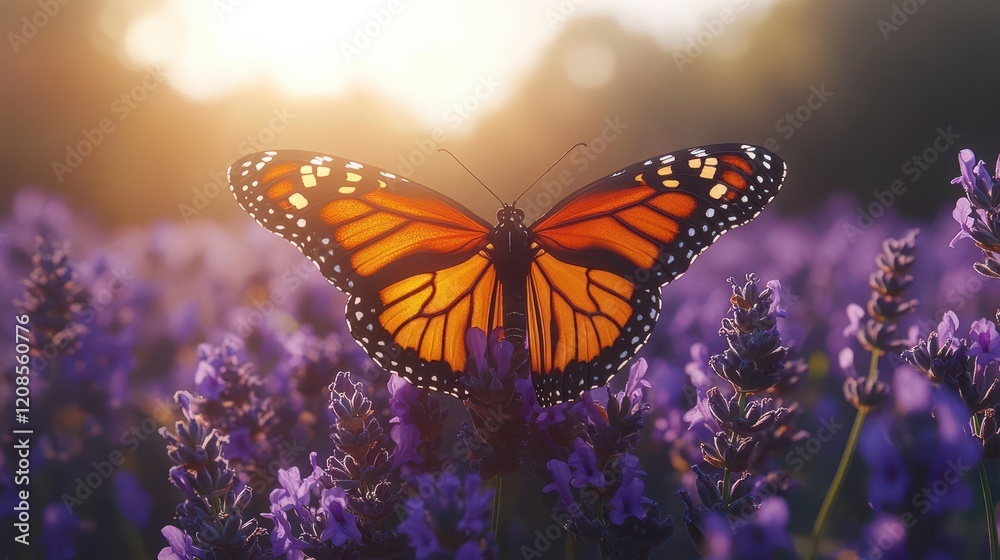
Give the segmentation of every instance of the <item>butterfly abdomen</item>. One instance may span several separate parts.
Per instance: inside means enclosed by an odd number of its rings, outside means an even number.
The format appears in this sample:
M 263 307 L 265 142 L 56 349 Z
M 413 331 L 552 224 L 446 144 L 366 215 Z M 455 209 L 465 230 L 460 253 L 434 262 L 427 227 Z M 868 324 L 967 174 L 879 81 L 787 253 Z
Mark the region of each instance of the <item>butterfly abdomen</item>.
M 490 234 L 492 255 L 501 287 L 503 306 L 503 337 L 516 346 L 523 344 L 527 335 L 526 290 L 527 279 L 537 248 L 532 242 L 530 230 L 523 224 L 524 212 L 512 207 L 503 207 L 497 214 L 498 224 Z

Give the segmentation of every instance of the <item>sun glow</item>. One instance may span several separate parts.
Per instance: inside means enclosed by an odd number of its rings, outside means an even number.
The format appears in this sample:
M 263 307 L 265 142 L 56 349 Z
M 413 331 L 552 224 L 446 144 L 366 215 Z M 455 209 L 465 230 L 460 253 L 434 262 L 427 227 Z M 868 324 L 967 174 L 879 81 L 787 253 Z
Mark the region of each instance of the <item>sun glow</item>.
M 131 62 L 161 67 L 172 85 L 193 99 L 211 99 L 270 84 L 286 95 L 335 95 L 355 86 L 372 87 L 428 123 L 440 123 L 452 107 L 475 95 L 478 106 L 496 105 L 533 66 L 546 44 L 551 42 L 573 18 L 584 16 L 610 16 L 634 32 L 648 34 L 665 46 L 678 46 L 705 21 L 728 9 L 738 12 L 745 2 L 738 0 L 616 2 L 612 0 L 562 0 L 538 3 L 532 0 L 509 0 L 505 2 L 448 2 L 444 0 L 391 0 L 375 3 L 322 0 L 286 0 L 280 3 L 256 0 L 167 0 L 143 11 L 114 14 L 123 21 L 124 53 Z M 587 88 L 599 87 L 614 77 L 614 52 L 597 42 L 569 55 L 567 71 L 574 84 Z M 600 55 L 593 68 L 587 65 L 587 52 Z M 745 10 L 750 13 L 778 0 L 767 0 Z M 108 10 L 125 10 L 116 2 L 110 2 Z M 484 92 L 483 83 L 494 84 Z

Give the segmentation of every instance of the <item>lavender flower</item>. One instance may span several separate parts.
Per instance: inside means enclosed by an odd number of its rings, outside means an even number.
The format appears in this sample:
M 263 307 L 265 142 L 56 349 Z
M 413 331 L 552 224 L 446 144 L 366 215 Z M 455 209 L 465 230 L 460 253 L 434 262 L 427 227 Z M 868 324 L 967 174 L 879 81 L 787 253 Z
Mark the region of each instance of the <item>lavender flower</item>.
M 390 408 L 394 416 L 391 421 L 394 425 L 390 432 L 391 438 L 397 444 L 393 459 L 395 467 L 403 467 L 404 475 L 410 476 L 438 469 L 442 460 L 439 451 L 445 422 L 448 416 L 449 408 L 443 408 L 437 395 L 414 386 L 394 374 L 388 384 Z
M 472 419 L 472 425 L 464 424 L 459 436 L 467 447 L 472 468 L 487 480 L 510 473 L 520 467 L 529 436 L 524 397 L 518 388 L 521 381 L 529 381 L 527 354 L 524 348 L 515 348 L 510 342 L 500 339 L 500 329 L 494 330 L 488 337 L 481 329 L 473 328 L 466 333 L 467 362 L 466 373 L 462 380 L 468 392 L 468 399 L 464 403 Z
M 270 398 L 265 394 L 263 382 L 255 374 L 253 365 L 246 360 L 239 339 L 228 335 L 219 347 L 203 344 L 198 347 L 199 362 L 195 377 L 196 396 L 189 396 L 193 413 L 199 415 L 209 425 L 217 429 L 230 439 L 226 449 L 229 458 L 252 473 L 262 469 L 273 452 L 272 446 L 277 436 L 275 432 L 276 420 Z
M 349 509 L 345 489 L 337 487 L 324 488 L 320 482 L 323 472 L 315 464 L 315 453 L 310 458 L 314 467 L 311 475 L 303 479 L 297 467 L 279 471 L 278 476 L 281 487 L 273 490 L 270 497 L 271 505 L 270 514 L 263 514 L 276 525 L 270 537 L 274 553 L 278 555 L 292 553 L 293 557 L 301 554 L 312 558 L 343 557 L 352 550 L 351 545 L 362 540 L 356 517 Z
M 992 279 L 1000 278 L 1000 262 L 996 259 L 1000 248 L 1000 191 L 996 186 L 996 182 L 1000 176 L 1000 158 L 995 174 L 991 176 L 982 161 L 976 161 L 975 154 L 970 150 L 964 149 L 959 152 L 959 164 L 962 174 L 951 183 L 962 185 L 966 196 L 958 200 L 952 217 L 959 223 L 960 230 L 951 243 L 951 247 L 962 238 L 971 238 L 984 254 L 984 262 L 974 264 L 974 269 L 982 275 Z
M 710 364 L 715 373 L 732 384 L 737 391 L 745 393 L 759 393 L 779 383 L 788 349 L 782 346 L 776 323 L 777 315 L 772 312 L 774 293 L 772 288 L 759 289 L 757 276 L 750 274 L 742 287 L 736 284 L 735 280 L 730 279 L 733 289 L 731 317 L 724 319 L 720 335 L 725 337 L 729 347 L 724 353 L 712 357 Z
M 645 424 L 644 417 L 650 406 L 644 402 L 643 392 L 650 384 L 644 379 L 647 369 L 645 360 L 639 360 L 631 367 L 624 389 L 613 394 L 609 387 L 606 406 L 596 402 L 589 393 L 584 393 L 583 400 L 572 407 L 566 421 L 582 422 L 582 429 L 567 447 L 571 447 L 566 461 L 551 458 L 545 463 L 550 482 L 542 489 L 547 493 L 553 492 L 559 496 L 558 507 L 569 514 L 564 527 L 582 540 L 596 542 L 604 554 L 613 558 L 648 558 L 653 549 L 672 535 L 674 521 L 668 516 L 663 516 L 657 503 L 645 497 L 645 485 L 640 476 L 645 475 L 636 456 L 632 454 Z
M 763 466 L 765 462 L 758 448 L 763 442 L 770 452 L 780 454 L 788 444 L 804 435 L 790 423 L 793 413 L 780 405 L 782 398 L 760 397 L 753 394 L 768 391 L 777 394 L 790 391 L 793 385 L 782 381 L 782 374 L 796 375 L 801 372 L 801 365 L 786 366 L 789 348 L 783 346 L 776 319 L 786 316 L 781 302 L 781 284 L 775 281 L 769 282 L 764 290 L 759 289 L 757 276 L 750 274 L 742 286 L 732 280 L 731 317 L 724 318 L 720 334 L 726 337 L 729 347 L 726 351 L 711 358 L 709 362 L 713 370 L 732 385 L 735 394 L 727 398 L 717 386 L 708 388 L 696 405 L 700 422 L 712 428 L 711 441 L 701 443 L 701 456 L 706 463 L 722 471 L 721 478 L 713 477 L 696 465 L 692 468 L 696 478 L 695 489 L 702 505 L 698 506 L 686 490 L 677 493 L 686 506 L 685 521 L 690 539 L 706 555 L 717 539 L 708 535 L 718 531 L 731 534 L 736 527 L 751 521 L 763 500 L 751 492 L 753 486 L 749 471 L 753 465 Z M 726 532 L 719 528 L 720 522 L 730 529 Z M 768 472 L 764 478 L 772 478 Z
M 193 545 L 192 537 L 175 526 L 168 525 L 162 529 L 161 533 L 168 542 L 169 546 L 162 549 L 158 555 L 158 560 L 193 560 L 205 557 L 206 551 Z
M 852 376 L 845 379 L 843 386 L 843 392 L 845 400 L 857 409 L 864 408 L 879 408 L 891 399 L 889 385 L 875 377 L 858 377 Z
M 223 446 L 229 441 L 215 430 L 207 427 L 193 412 L 190 397 L 184 393 L 178 393 L 176 398 L 186 419 L 176 422 L 175 433 L 171 433 L 165 428 L 160 428 L 160 434 L 167 442 L 167 454 L 174 463 L 169 474 L 170 482 L 180 490 L 185 500 L 176 508 L 178 527 L 164 527 L 163 534 L 171 545 L 161 550 L 159 559 L 227 558 L 253 560 L 271 558 L 271 550 L 267 546 L 267 531 L 258 527 L 255 518 L 245 520 L 244 511 L 252 497 L 252 490 L 245 486 L 238 491 L 235 473 L 224 456 Z
M 399 558 L 407 548 L 406 537 L 381 526 L 396 513 L 403 499 L 402 485 L 389 441 L 375 415 L 372 401 L 365 395 L 362 384 L 353 382 L 349 373 L 340 372 L 331 386 L 331 408 L 336 419 L 330 436 L 335 445 L 334 453 L 327 459 L 325 471 L 314 465 L 315 478 L 325 489 L 342 488 L 346 499 L 346 509 L 356 517 L 361 536 L 357 552 L 366 558 Z
M 917 370 L 925 373 L 932 382 L 949 387 L 958 394 L 973 413 L 984 413 L 1000 403 L 1000 368 L 993 358 L 996 341 L 996 327 L 985 318 L 973 323 L 969 340 L 949 337 L 941 345 L 939 332 L 931 332 L 926 341 L 922 340 L 902 354 L 904 360 Z M 958 323 L 953 312 L 949 312 L 950 316 L 938 327 L 947 329 L 946 334 L 958 329 Z
M 915 259 L 916 236 L 919 230 L 911 230 L 899 239 L 888 238 L 883 243 L 882 252 L 876 258 L 877 271 L 871 275 L 869 284 L 873 291 L 865 309 L 867 317 L 857 331 L 857 338 L 864 348 L 871 352 L 892 353 L 902 350 L 905 343 L 896 336 L 897 324 L 902 317 L 913 311 L 917 304 L 917 299 L 907 299 L 907 292 L 914 280 L 911 273 Z
M 80 337 L 87 331 L 80 316 L 89 300 L 89 294 L 78 282 L 76 273 L 69 263 L 68 243 L 57 244 L 50 239 L 39 237 L 37 251 L 32 257 L 32 269 L 24 281 L 25 291 L 23 298 L 14 302 L 15 308 L 21 313 L 28 314 L 32 319 L 33 351 L 39 356 L 53 352 L 57 354 L 74 352 L 78 346 Z
M 492 491 L 480 489 L 482 479 L 477 475 L 467 475 L 461 479 L 457 475 L 445 474 L 440 476 L 420 475 L 413 480 L 419 494 L 406 501 L 406 517 L 399 527 L 399 531 L 408 536 L 415 549 L 418 559 L 435 558 L 453 558 L 465 560 L 489 560 L 497 558 L 497 550 L 493 543 L 493 536 L 489 531 L 491 513 Z

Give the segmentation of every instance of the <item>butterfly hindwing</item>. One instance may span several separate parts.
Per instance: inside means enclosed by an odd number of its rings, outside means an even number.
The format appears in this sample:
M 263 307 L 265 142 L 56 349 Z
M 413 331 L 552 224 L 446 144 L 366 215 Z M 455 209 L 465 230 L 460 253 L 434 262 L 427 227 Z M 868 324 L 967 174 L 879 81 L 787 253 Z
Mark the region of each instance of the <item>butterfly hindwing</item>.
M 785 163 L 769 150 L 749 145 L 723 144 L 668 153 L 630 166 L 590 184 L 565 199 L 530 227 L 540 252 L 528 282 L 529 299 L 528 314 L 529 331 L 550 325 L 545 316 L 563 317 L 562 328 L 529 333 L 528 339 L 537 341 L 532 351 L 534 381 L 540 402 L 546 404 L 574 398 L 581 390 L 601 386 L 647 341 L 660 310 L 659 288 L 682 275 L 701 252 L 726 232 L 753 219 L 776 194 L 785 175 Z M 561 283 L 579 286 L 576 298 L 563 298 L 562 312 L 531 305 L 530 294 L 547 279 L 552 286 Z M 625 320 L 604 321 L 601 310 L 595 315 L 594 302 L 611 301 L 617 314 L 627 309 Z M 595 335 L 600 339 L 599 351 L 581 351 L 581 342 L 590 342 Z M 609 290 L 591 279 L 599 272 L 617 289 Z M 540 264 L 549 258 L 549 266 Z
M 253 154 L 236 162 L 229 170 L 230 187 L 240 206 L 264 227 L 291 242 L 319 268 L 329 281 L 349 296 L 347 315 L 353 337 L 378 364 L 420 386 L 435 388 L 458 394 L 456 378 L 465 366 L 464 345 L 455 350 L 449 338 L 473 325 L 488 330 L 494 320 L 473 300 L 497 289 L 493 264 L 482 256 L 491 226 L 445 196 L 376 167 L 336 157 L 304 151 L 271 151 Z
M 535 257 L 528 280 L 527 298 L 528 340 L 534 382 L 540 403 L 546 405 L 573 398 L 583 390 L 602 385 L 630 359 L 638 344 L 645 342 L 658 316 L 660 305 L 659 290 L 636 284 L 613 273 L 595 268 L 590 269 L 566 263 L 543 251 Z
M 462 263 L 442 270 L 411 276 L 374 292 L 360 291 L 348 302 L 347 316 L 352 332 L 375 362 L 388 371 L 398 374 L 417 386 L 440 391 L 462 398 L 466 392 L 460 380 L 466 362 L 465 335 L 470 328 L 475 327 L 487 332 L 501 326 L 502 315 L 500 283 L 493 264 L 484 251 L 474 255 Z

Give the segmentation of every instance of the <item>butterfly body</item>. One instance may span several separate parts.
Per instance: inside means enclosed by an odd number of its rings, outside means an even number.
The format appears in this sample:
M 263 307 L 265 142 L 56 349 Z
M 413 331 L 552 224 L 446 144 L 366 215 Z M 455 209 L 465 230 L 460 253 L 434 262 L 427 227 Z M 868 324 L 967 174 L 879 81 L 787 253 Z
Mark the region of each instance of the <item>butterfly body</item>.
M 774 197 L 784 177 L 785 165 L 775 154 L 753 145 L 724 144 L 672 152 L 631 165 L 587 186 L 563 200 L 534 223 L 526 224 L 524 211 L 506 204 L 497 212 L 497 223 L 492 225 L 441 194 L 377 167 L 313 152 L 273 151 L 253 154 L 235 163 L 228 172 L 232 192 L 243 209 L 264 227 L 294 244 L 337 287 L 349 295 L 346 314 L 351 334 L 377 364 L 417 385 L 464 397 L 462 378 L 468 358 L 464 344 L 467 329 L 500 330 L 507 341 L 528 347 L 533 380 L 540 403 L 546 405 L 575 398 L 581 391 L 605 384 L 648 339 L 661 311 L 660 287 L 682 275 L 698 255 L 725 232 L 751 220 Z
M 503 296 L 503 337 L 516 346 L 523 344 L 527 334 L 526 293 L 527 278 L 530 272 L 530 265 L 538 248 L 532 248 L 531 233 L 524 223 L 524 212 L 512 206 L 504 206 L 497 214 L 497 224 L 490 234 L 489 250 L 496 269 Z

